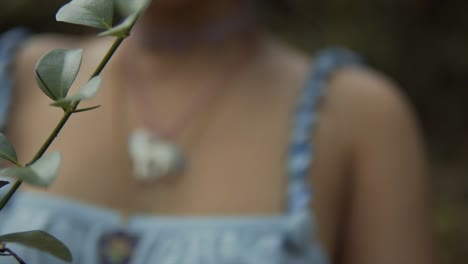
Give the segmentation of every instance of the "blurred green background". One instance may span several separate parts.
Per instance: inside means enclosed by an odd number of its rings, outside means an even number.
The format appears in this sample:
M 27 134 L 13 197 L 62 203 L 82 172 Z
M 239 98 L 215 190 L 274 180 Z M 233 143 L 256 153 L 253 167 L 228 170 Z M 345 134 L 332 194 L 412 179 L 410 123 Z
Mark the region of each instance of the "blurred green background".
M 264 0 L 263 15 L 273 31 L 300 48 L 312 52 L 321 47 L 338 44 L 345 45 L 363 55 L 372 66 L 388 74 L 400 84 L 414 105 L 424 130 L 425 138 L 429 148 L 430 172 L 433 189 L 433 224 L 440 263 L 457 264 L 468 263 L 468 106 L 464 103 L 468 97 L 468 1 L 412 0 L 289 0 L 284 1 L 290 8 L 281 7 L 271 8 L 273 0 Z M 60 5 L 67 1 L 59 0 L 38 1 L 34 0 L 0 0 L 0 32 L 12 27 L 22 25 L 30 28 L 36 32 L 63 32 L 82 33 L 81 28 L 55 22 L 54 15 Z

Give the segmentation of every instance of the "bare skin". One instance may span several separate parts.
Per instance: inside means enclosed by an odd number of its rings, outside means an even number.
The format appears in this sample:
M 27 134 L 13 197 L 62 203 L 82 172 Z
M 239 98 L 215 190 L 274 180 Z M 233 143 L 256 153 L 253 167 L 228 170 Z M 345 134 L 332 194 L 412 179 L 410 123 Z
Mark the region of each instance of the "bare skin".
M 275 215 L 285 211 L 284 195 L 286 190 L 285 158 L 292 111 L 305 79 L 313 64 L 310 58 L 271 38 L 262 35 L 255 38 L 255 56 L 248 56 L 245 51 L 252 48 L 252 40 L 244 36 L 218 49 L 210 50 L 201 48 L 182 57 L 143 48 L 134 49 L 130 40 L 105 71 L 105 81 L 98 97 L 91 103 L 103 105 L 96 111 L 74 115 L 52 148 L 62 151 L 64 160 L 59 179 L 46 192 L 91 204 L 116 209 L 127 215 L 139 213 L 162 215 L 206 215 L 210 216 L 241 215 Z M 393 84 L 377 73 L 366 70 L 345 69 L 336 73 L 330 81 L 327 96 L 320 109 L 320 121 L 311 137 L 316 147 L 316 158 L 310 173 L 315 195 L 311 206 L 317 216 L 319 240 L 335 263 L 399 263 L 406 264 L 431 263 L 424 172 L 423 149 L 418 129 L 411 110 Z M 138 68 L 146 84 L 153 88 L 147 95 L 153 103 L 149 108 L 162 127 L 170 126 L 210 81 L 223 74 L 223 69 L 238 57 L 248 58 L 227 79 L 225 89 L 217 99 L 196 113 L 176 139 L 183 148 L 189 164 L 183 174 L 171 180 L 142 184 L 133 178 L 126 145 L 128 133 L 141 124 L 140 102 L 129 101 L 126 68 L 126 54 L 132 54 L 132 67 Z M 54 47 L 85 47 L 85 56 L 82 73 L 76 82 L 83 84 L 110 44 L 109 40 L 68 39 L 55 36 L 42 36 L 34 39 L 25 45 L 17 60 L 15 100 L 8 131 L 23 160 L 31 157 L 55 125 L 61 111 L 47 106 L 49 101 L 34 84 L 33 68 L 40 55 Z

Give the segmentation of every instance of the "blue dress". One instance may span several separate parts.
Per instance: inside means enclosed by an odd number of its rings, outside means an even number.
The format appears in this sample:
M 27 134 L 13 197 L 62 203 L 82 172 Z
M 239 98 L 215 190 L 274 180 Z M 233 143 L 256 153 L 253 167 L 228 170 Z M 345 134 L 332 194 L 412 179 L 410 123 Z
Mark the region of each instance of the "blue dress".
M 360 60 L 349 51 L 339 48 L 329 48 L 317 53 L 308 79 L 297 104 L 295 113 L 292 117 L 291 132 L 285 176 L 288 178 L 287 209 L 283 214 L 266 216 L 212 217 L 166 217 L 147 215 L 135 215 L 123 223 L 117 211 L 48 195 L 23 191 L 16 194 L 10 203 L 0 214 L 0 233 L 25 231 L 39 229 L 49 232 L 64 242 L 71 250 L 76 264 L 153 264 L 292 264 L 327 264 L 329 260 L 315 236 L 316 225 L 313 212 L 308 208 L 314 193 L 307 181 L 309 169 L 314 158 L 314 147 L 309 139 L 317 119 L 317 107 L 326 91 L 327 78 L 338 68 L 345 66 L 360 66 Z M 0 127 L 5 126 L 11 95 L 12 84 L 10 67 L 14 51 L 27 35 L 24 31 L 16 29 L 5 34 L 0 38 Z M 44 253 L 17 245 L 11 244 L 10 247 L 30 264 L 56 264 L 64 262 Z

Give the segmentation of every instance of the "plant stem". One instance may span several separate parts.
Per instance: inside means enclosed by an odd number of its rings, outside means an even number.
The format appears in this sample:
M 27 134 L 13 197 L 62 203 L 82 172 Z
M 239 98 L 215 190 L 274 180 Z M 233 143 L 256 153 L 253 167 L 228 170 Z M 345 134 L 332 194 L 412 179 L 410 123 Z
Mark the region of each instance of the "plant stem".
M 26 262 L 21 259 L 17 254 L 10 249 L 9 248 L 5 248 L 0 251 L 5 252 L 6 252 L 11 256 L 20 264 L 26 264 Z
M 23 181 L 19 180 L 15 182 L 13 186 L 9 189 L 8 193 L 4 196 L 0 202 L 0 210 L 2 210 L 5 206 L 16 191 L 21 185 Z
M 116 39 L 103 59 L 94 72 L 90 79 L 99 75 L 110 60 L 113 55 L 118 48 L 121 44 L 125 38 L 120 37 Z
M 60 132 L 65 124 L 78 107 L 80 101 L 76 101 L 72 106 L 71 109 L 65 111 L 64 114 L 55 128 L 38 151 L 30 162 L 25 165 L 28 166 L 32 164 L 42 157 L 47 150 L 53 142 Z M 118 37 L 114 42 L 90 78 L 91 79 L 101 74 L 101 73 L 116 51 L 121 44 L 125 38 Z M 14 194 L 22 184 L 22 180 L 17 180 L 8 192 L 2 199 L 0 202 L 0 211 L 2 210 Z

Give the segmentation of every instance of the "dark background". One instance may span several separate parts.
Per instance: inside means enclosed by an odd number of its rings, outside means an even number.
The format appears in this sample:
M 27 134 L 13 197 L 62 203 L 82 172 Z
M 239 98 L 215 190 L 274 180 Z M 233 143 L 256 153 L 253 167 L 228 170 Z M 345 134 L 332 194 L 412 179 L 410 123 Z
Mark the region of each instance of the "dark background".
M 420 119 L 428 147 L 429 169 L 433 190 L 433 226 L 440 263 L 457 264 L 468 263 L 468 178 L 468 116 L 468 106 L 464 103 L 468 98 L 468 1 L 416 0 L 287 0 L 283 2 L 291 6 L 273 5 L 274 0 L 264 0 L 260 9 L 271 30 L 298 47 L 311 52 L 321 47 L 339 44 L 348 46 L 365 57 L 370 65 L 386 73 L 399 83 L 412 102 Z M 0 33 L 10 27 L 21 25 L 31 28 L 35 32 L 55 32 L 84 33 L 81 28 L 55 22 L 54 15 L 60 5 L 67 1 L 59 0 L 38 1 L 34 0 L 0 0 Z

